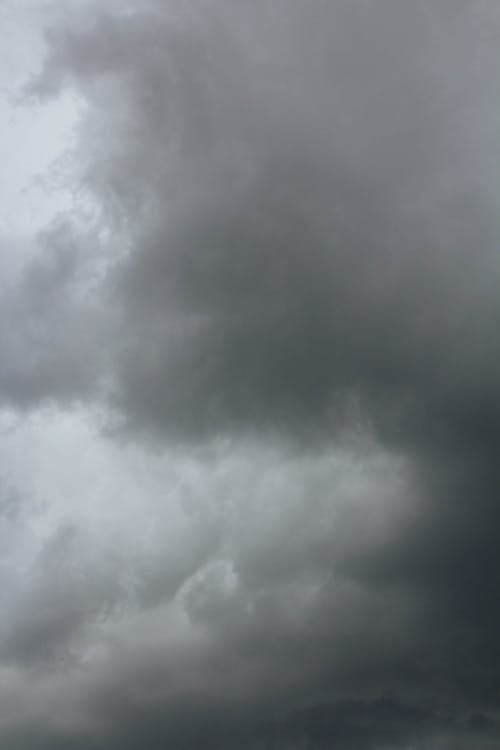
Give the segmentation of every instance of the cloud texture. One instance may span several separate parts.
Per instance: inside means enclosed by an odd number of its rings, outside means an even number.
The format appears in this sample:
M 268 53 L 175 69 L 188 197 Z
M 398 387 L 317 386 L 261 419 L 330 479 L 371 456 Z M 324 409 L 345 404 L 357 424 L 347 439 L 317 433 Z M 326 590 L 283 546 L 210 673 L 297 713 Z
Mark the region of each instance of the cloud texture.
M 23 88 L 25 101 L 42 108 L 64 95 L 73 97 L 79 113 L 73 148 L 57 166 L 60 188 L 73 203 L 32 239 L 36 249 L 4 277 L 0 306 L 0 398 L 3 408 L 0 497 L 1 577 L 6 592 L 0 622 L 0 739 L 15 750 L 231 747 L 462 750 L 496 748 L 500 734 L 500 534 L 498 530 L 500 430 L 499 110 L 498 105 L 500 14 L 494 2 L 314 0 L 92 3 L 88 0 L 46 10 L 44 63 Z

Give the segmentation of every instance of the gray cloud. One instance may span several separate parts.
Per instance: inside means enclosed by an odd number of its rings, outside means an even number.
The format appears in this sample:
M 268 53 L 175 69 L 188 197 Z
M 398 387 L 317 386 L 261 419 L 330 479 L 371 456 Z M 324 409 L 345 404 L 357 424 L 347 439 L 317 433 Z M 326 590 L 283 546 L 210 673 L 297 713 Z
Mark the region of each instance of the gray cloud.
M 61 219 L 38 237 L 41 251 L 24 263 L 20 271 L 5 283 L 1 297 L 2 320 L 0 326 L 0 348 L 3 364 L 0 373 L 0 398 L 3 405 L 26 409 L 51 400 L 69 403 L 97 391 L 103 354 L 98 350 L 102 343 L 100 332 L 107 325 L 101 314 L 98 328 L 95 320 L 99 313 L 99 302 L 92 294 L 96 271 L 91 257 L 86 258 L 81 239 L 76 237 L 68 223 Z
M 484 39 L 478 12 L 385 5 L 377 10 L 320 2 L 306 15 L 300 4 L 287 5 L 287 20 L 278 38 L 276 29 L 283 20 L 281 3 L 257 10 L 210 5 L 184 22 L 157 10 L 114 17 L 100 15 L 80 31 L 61 32 L 37 91 L 51 90 L 63 76 L 84 89 L 99 116 L 108 95 L 116 103 L 107 131 L 84 141 L 83 180 L 99 201 L 126 224 L 127 244 L 133 250 L 109 280 L 122 320 L 114 373 L 117 400 L 127 422 L 149 430 L 195 432 L 253 425 L 293 427 L 308 421 L 321 425 L 332 404 L 351 390 L 378 403 L 387 395 L 399 402 L 460 399 L 496 389 L 499 359 L 493 343 L 498 314 L 496 300 L 499 266 L 496 254 L 496 173 L 485 163 L 488 146 L 494 147 L 492 40 Z
M 92 219 L 90 232 L 71 216 L 40 238 L 40 252 L 2 301 L 0 392 L 5 405 L 31 410 L 44 402 L 101 411 L 107 432 L 126 453 L 131 440 L 187 473 L 153 502 L 146 481 L 141 520 L 114 499 L 119 552 L 109 531 L 94 530 L 84 544 L 58 524 L 37 559 L 5 629 L 1 663 L 15 675 L 2 689 L 10 709 L 0 729 L 12 747 L 114 747 L 224 745 L 365 748 L 490 748 L 498 741 L 500 586 L 496 519 L 500 429 L 499 303 L 497 113 L 499 15 L 493 3 L 327 1 L 246 3 L 215 0 L 194 6 L 169 3 L 73 8 L 47 36 L 48 57 L 28 92 L 43 99 L 69 89 L 85 102 L 71 175 Z M 66 707 L 66 722 L 53 717 L 53 706 Z

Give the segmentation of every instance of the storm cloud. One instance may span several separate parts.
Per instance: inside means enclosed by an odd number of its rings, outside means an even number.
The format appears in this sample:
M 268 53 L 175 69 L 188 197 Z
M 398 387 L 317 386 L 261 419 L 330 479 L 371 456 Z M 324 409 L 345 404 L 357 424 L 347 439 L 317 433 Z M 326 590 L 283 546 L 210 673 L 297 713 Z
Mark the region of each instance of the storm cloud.
M 48 108 L 68 99 L 74 113 L 71 137 L 49 175 L 62 204 L 44 228 L 35 227 L 20 262 L 6 249 L 0 306 L 2 436 L 0 443 L 0 580 L 5 593 L 0 619 L 0 739 L 15 750 L 46 748 L 242 747 L 446 750 L 496 747 L 500 734 L 500 575 L 498 513 L 500 434 L 500 304 L 498 108 L 500 13 L 493 2 L 313 0 L 94 3 L 88 0 L 64 6 L 26 3 L 23 12 L 37 30 L 43 52 L 17 88 L 21 108 Z M 6 235 L 2 247 L 22 241 Z

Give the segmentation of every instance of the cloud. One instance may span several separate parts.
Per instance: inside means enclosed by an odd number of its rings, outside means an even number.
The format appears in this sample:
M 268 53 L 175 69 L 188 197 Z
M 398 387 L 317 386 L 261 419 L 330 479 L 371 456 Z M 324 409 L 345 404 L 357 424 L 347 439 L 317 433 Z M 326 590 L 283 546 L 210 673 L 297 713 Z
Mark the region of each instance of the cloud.
M 0 400 L 4 406 L 24 409 L 36 407 L 51 402 L 72 403 L 97 392 L 102 374 L 102 364 L 105 353 L 102 337 L 105 328 L 109 328 L 97 295 L 91 295 L 100 271 L 91 254 L 87 258 L 82 238 L 75 236 L 74 229 L 62 219 L 55 221 L 51 227 L 38 236 L 38 247 L 15 274 L 4 283 L 1 302 L 2 318 L 0 325 L 0 349 L 4 363 L 0 377 Z
M 493 747 L 498 738 L 499 606 L 497 504 L 500 396 L 498 212 L 497 107 L 499 13 L 493 4 L 395 2 L 273 0 L 264 4 L 215 0 L 195 6 L 154 1 L 101 7 L 74 3 L 47 32 L 47 61 L 26 92 L 42 101 L 69 91 L 81 104 L 81 119 L 70 171 L 80 206 L 37 237 L 37 253 L 5 290 L 0 327 L 0 397 L 7 408 L 27 414 L 28 426 L 6 440 L 5 456 L 16 464 L 14 484 L 29 484 L 16 451 L 25 452 L 34 494 L 44 488 L 47 506 L 26 513 L 37 532 L 2 622 L 0 697 L 7 708 L 0 732 L 11 747 L 161 747 L 166 743 L 289 747 L 402 748 Z M 80 426 L 98 417 L 102 432 Z
M 54 36 L 54 52 L 34 88 L 41 94 L 67 80 L 88 96 L 91 108 L 82 148 L 82 180 L 112 222 L 122 225 L 125 258 L 110 275 L 109 286 L 121 322 L 111 372 L 118 410 L 131 428 L 192 434 L 261 426 L 295 431 L 307 425 L 332 427 L 339 401 L 360 396 L 369 414 L 388 399 L 397 415 L 407 403 L 434 410 L 452 398 L 474 400 L 478 392 L 495 394 L 500 359 L 492 344 L 498 320 L 495 187 L 491 166 L 484 171 L 483 151 L 492 146 L 494 114 L 489 101 L 491 42 L 482 38 L 477 12 L 400 8 L 389 2 L 373 11 L 361 4 L 318 3 L 306 19 L 300 3 L 287 5 L 287 21 L 278 38 L 276 29 L 282 21 L 282 3 L 254 10 L 215 4 L 186 17 L 154 4 L 142 13 L 98 14 L 79 29 L 69 28 Z M 470 123 L 477 111 L 485 124 Z

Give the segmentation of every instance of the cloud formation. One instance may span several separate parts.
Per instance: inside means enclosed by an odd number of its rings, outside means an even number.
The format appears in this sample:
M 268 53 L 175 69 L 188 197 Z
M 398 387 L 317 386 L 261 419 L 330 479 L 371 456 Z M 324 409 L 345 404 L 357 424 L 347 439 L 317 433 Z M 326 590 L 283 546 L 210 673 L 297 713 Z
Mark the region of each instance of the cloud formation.
M 0 567 L 8 592 L 0 624 L 0 737 L 13 749 L 179 747 L 335 747 L 364 750 L 494 748 L 499 740 L 500 541 L 497 526 L 500 435 L 500 257 L 498 251 L 498 84 L 500 15 L 494 3 L 339 0 L 175 3 L 153 0 L 100 7 L 88 1 L 52 11 L 44 64 L 24 90 L 30 101 L 45 102 L 68 92 L 80 103 L 81 117 L 66 179 L 76 204 L 36 238 L 38 250 L 5 286 L 0 327 L 0 395 L 6 419 L 22 420 L 3 432 L 0 459 L 13 476 L 0 485 L 0 519 L 16 540 Z M 42 503 L 15 499 L 43 495 Z

